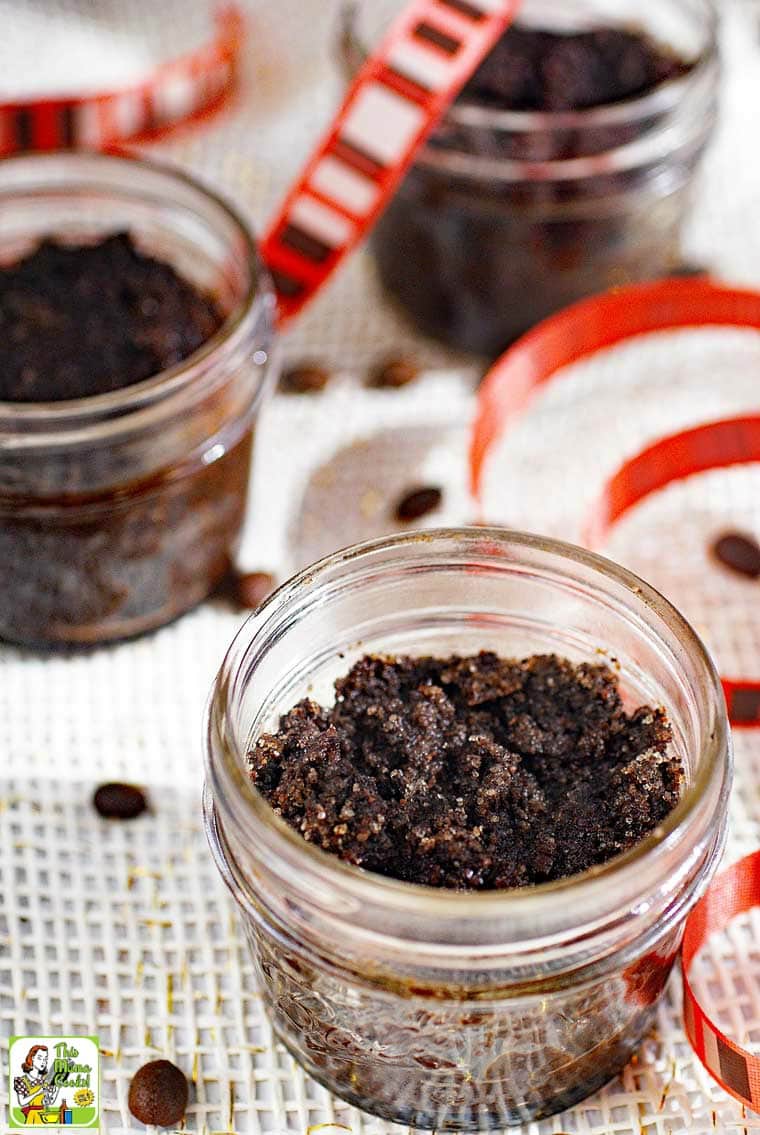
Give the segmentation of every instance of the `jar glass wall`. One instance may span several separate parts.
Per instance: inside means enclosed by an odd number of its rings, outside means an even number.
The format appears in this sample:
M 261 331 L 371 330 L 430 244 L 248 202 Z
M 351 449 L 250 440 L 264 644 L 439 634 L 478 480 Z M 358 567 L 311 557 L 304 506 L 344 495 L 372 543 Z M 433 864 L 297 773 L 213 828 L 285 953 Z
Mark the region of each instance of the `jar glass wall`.
M 8 159 L 0 169 L 0 260 L 9 264 L 30 252 L 40 240 L 50 236 L 69 244 L 89 243 L 126 230 L 141 251 L 166 262 L 196 288 L 213 296 L 226 318 L 218 333 L 186 360 L 147 380 L 104 395 L 47 403 L 0 403 L 0 568 L 4 582 L 0 603 L 0 636 L 34 645 L 87 644 L 128 636 L 162 625 L 201 601 L 221 579 L 236 549 L 245 512 L 255 418 L 272 378 L 273 294 L 248 227 L 224 202 L 186 176 L 154 164 L 126 157 L 65 154 Z
M 620 567 L 570 546 L 497 530 L 469 529 L 401 536 L 341 552 L 288 582 L 243 628 L 226 659 L 211 698 L 207 726 L 206 825 L 214 857 L 242 912 L 266 1006 L 279 1036 L 307 1070 L 339 1095 L 364 1109 L 413 1126 L 460 1130 L 517 1124 L 564 1109 L 595 1090 L 621 1069 L 647 1031 L 679 946 L 684 919 L 716 868 L 724 843 L 731 760 L 722 690 L 713 666 L 693 631 L 661 597 Z M 246 755 L 260 734 L 276 728 L 279 716 L 306 695 L 329 705 L 333 681 L 364 653 L 467 655 L 485 648 L 508 657 L 554 652 L 577 662 L 615 657 L 627 703 L 665 705 L 687 773 L 687 790 L 677 810 L 648 839 L 624 856 L 583 876 L 522 891 L 464 894 L 403 884 L 349 867 L 308 844 L 278 817 L 247 780 Z
M 469 351 L 494 356 L 536 322 L 572 302 L 608 288 L 668 274 L 679 265 L 681 231 L 689 212 L 696 171 L 716 121 L 719 73 L 716 14 L 712 0 L 662 0 L 647 6 L 632 0 L 573 0 L 572 5 L 543 0 L 524 0 L 518 22 L 553 31 L 616 26 L 640 30 L 693 65 L 689 73 L 632 100 L 592 109 L 546 113 L 503 110 L 461 99 L 454 104 L 421 153 L 373 233 L 371 242 L 383 286 L 423 331 Z M 346 74 L 353 74 L 397 4 L 392 0 L 361 0 L 347 4 L 340 47 Z

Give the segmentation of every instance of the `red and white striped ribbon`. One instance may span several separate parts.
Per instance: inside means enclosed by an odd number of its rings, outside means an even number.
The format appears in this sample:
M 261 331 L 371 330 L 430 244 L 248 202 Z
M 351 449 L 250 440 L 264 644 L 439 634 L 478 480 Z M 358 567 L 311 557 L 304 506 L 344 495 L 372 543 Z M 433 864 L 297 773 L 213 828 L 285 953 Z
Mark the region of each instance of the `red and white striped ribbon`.
M 216 13 L 213 38 L 190 53 L 163 64 L 140 82 L 118 89 L 89 95 L 0 102 L 0 157 L 24 152 L 64 149 L 106 149 L 140 137 L 153 136 L 181 122 L 210 111 L 222 103 L 234 88 L 243 37 L 244 24 L 240 11 L 235 5 L 227 4 Z
M 749 1052 L 726 1036 L 709 1017 L 696 998 L 690 980 L 690 969 L 696 955 L 712 934 L 725 930 L 733 918 L 760 905 L 760 850 L 741 860 L 719 875 L 688 918 L 682 950 L 685 1031 L 699 1059 L 726 1092 L 755 1111 L 760 1111 L 760 1055 Z
M 285 321 L 299 312 L 354 247 L 366 236 L 403 178 L 415 154 L 470 76 L 513 20 L 520 0 L 412 0 L 359 72 L 333 122 L 321 140 L 261 241 L 261 253 L 271 272 L 278 292 L 280 321 Z

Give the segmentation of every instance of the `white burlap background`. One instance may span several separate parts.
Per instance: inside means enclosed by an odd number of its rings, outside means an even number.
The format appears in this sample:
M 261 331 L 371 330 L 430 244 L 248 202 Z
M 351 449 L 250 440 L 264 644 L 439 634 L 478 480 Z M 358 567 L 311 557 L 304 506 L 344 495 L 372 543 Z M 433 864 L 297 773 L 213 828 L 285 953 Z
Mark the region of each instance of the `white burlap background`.
M 336 1122 L 357 1135 L 391 1132 L 390 1126 L 347 1107 L 309 1080 L 271 1036 L 234 911 L 207 854 L 199 816 L 201 714 L 209 685 L 241 618 L 210 602 L 177 624 L 138 642 L 74 657 L 48 657 L 0 648 L 0 1041 L 3 1069 L 9 1034 L 98 1034 L 103 1052 L 103 1129 L 112 1135 L 138 1127 L 125 1106 L 130 1075 L 148 1057 L 168 1056 L 193 1080 L 186 1130 L 201 1133 L 301 1132 Z M 325 360 L 338 372 L 330 390 L 317 398 L 277 398 L 266 412 L 260 434 L 244 564 L 284 572 L 340 544 L 389 529 L 390 503 L 406 485 L 429 480 L 446 485 L 446 506 L 435 522 L 463 522 L 473 518 L 465 486 L 464 445 L 477 367 L 418 339 L 381 299 L 368 255 L 359 253 L 286 337 L 285 357 Z M 491 464 L 485 500 L 490 519 L 574 537 L 581 514 L 607 471 L 644 441 L 687 423 L 757 404 L 760 343 L 752 333 L 663 336 L 576 369 L 539 400 Z M 335 104 L 340 87 L 332 47 L 335 6 L 327 0 L 248 0 L 251 29 L 245 95 L 226 115 L 150 148 L 225 189 L 260 228 Z M 760 673 L 758 586 L 734 579 L 710 565 L 705 548 L 723 526 L 760 529 L 760 469 L 746 469 L 680 486 L 645 505 L 615 533 L 608 550 L 673 596 L 704 633 L 726 672 Z M 760 157 L 756 122 L 760 98 L 760 7 L 752 0 L 724 0 L 728 64 L 722 128 L 710 156 L 689 241 L 689 254 L 731 280 L 760 285 Z M 628 1135 L 760 1131 L 760 1117 L 743 1113 L 701 1069 L 681 1027 L 679 982 L 674 978 L 655 1032 L 619 1080 L 567 1114 L 523 1129 L 524 1135 Z M 734 1037 L 746 1044 L 760 1040 L 760 955 L 748 918 L 707 954 L 700 969 L 703 995 Z M 737 735 L 737 789 L 733 800 L 731 858 L 760 845 L 760 737 Z M 154 812 L 129 825 L 106 824 L 88 803 L 95 783 L 123 778 L 148 785 Z M 411 349 L 430 370 L 417 384 L 400 392 L 368 392 L 361 387 L 367 366 L 386 350 Z M 0 1078 L 0 1129 L 5 1127 L 7 1084 Z M 93 5 L 68 1 L 84 20 Z M 37 19 L 51 6 L 31 3 Z M 179 23 L 187 5 L 173 5 Z

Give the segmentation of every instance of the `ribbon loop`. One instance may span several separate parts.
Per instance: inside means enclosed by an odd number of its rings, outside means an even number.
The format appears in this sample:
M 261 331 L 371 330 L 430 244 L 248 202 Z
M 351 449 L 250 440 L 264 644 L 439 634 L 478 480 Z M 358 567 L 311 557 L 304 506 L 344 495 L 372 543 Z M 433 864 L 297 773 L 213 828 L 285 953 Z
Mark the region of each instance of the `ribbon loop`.
M 485 464 L 493 446 L 530 403 L 536 392 L 566 367 L 639 336 L 660 331 L 713 326 L 760 329 L 760 293 L 724 287 L 706 279 L 677 279 L 630 287 L 580 302 L 537 326 L 508 350 L 489 372 L 479 391 L 477 412 L 470 443 L 470 485 L 477 498 L 481 493 Z M 760 414 L 707 423 L 659 440 L 626 462 L 608 480 L 584 528 L 584 542 L 595 549 L 603 544 L 615 523 L 639 502 L 673 482 L 715 469 L 760 462 Z M 760 728 L 760 680 L 732 676 L 722 678 L 730 719 L 736 728 Z
M 711 935 L 725 929 L 732 919 L 760 904 L 760 850 L 741 860 L 719 875 L 695 907 L 687 922 L 682 949 L 685 1031 L 701 1062 L 724 1089 L 740 1102 L 756 1111 L 760 1111 L 760 1055 L 748 1052 L 727 1037 L 707 1015 L 695 996 L 690 980 L 690 969 L 696 955 Z

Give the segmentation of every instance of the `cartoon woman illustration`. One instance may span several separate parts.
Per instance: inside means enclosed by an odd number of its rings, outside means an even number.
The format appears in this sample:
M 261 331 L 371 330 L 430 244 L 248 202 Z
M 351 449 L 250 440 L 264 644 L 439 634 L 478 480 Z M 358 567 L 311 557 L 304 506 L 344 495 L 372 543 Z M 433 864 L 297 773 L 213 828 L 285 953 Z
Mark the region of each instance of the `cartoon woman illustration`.
M 47 1046 L 33 1044 L 21 1066 L 23 1075 L 14 1078 L 14 1089 L 27 1125 L 39 1125 L 44 1123 L 43 1112 L 53 1104 L 60 1088 L 46 1079 L 49 1057 Z

